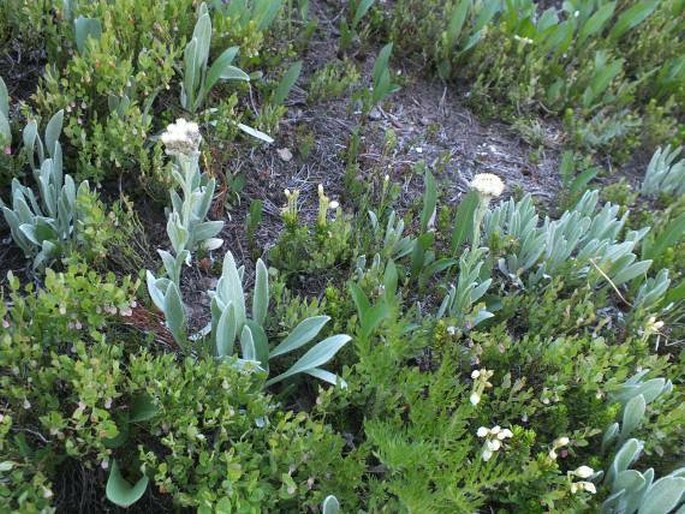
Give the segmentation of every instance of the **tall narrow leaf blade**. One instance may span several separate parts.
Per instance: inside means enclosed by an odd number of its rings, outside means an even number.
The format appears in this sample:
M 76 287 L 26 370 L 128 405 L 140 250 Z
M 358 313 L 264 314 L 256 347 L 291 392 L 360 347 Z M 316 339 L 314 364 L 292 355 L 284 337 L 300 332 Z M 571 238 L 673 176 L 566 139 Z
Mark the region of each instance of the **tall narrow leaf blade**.
M 299 323 L 293 330 L 270 354 L 271 358 L 290 352 L 303 346 L 315 338 L 324 326 L 331 318 L 327 316 L 314 316 L 306 319 Z
M 266 387 L 299 373 L 310 371 L 330 361 L 341 348 L 351 340 L 350 335 L 338 334 L 325 339 L 313 347 L 304 355 L 290 368 L 282 374 L 266 382 Z

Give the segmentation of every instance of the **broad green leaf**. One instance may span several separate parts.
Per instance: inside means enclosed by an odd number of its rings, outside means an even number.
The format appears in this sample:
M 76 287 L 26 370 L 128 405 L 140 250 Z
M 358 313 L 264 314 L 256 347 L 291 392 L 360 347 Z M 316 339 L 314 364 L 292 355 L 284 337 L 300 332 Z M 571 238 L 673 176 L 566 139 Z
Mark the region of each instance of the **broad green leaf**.
M 457 209 L 454 222 L 454 226 L 451 243 L 452 254 L 455 255 L 462 244 L 470 240 L 473 236 L 474 214 L 479 203 L 479 196 L 475 191 L 471 191 L 464 196 Z
M 258 324 L 263 325 L 265 322 L 268 310 L 269 300 L 269 289 L 268 272 L 264 262 L 259 258 L 256 265 L 255 284 L 253 294 L 252 317 Z
M 616 23 L 609 34 L 609 39 L 615 41 L 622 37 L 625 33 L 631 30 L 644 21 L 655 10 L 659 3 L 659 0 L 645 0 L 638 3 L 621 13 Z
M 644 496 L 638 514 L 664 514 L 669 512 L 677 506 L 685 493 L 685 478 L 681 477 L 672 477 L 668 476 L 656 481 L 648 490 Z
M 330 316 L 314 316 L 306 319 L 299 323 L 287 337 L 275 348 L 269 353 L 271 358 L 293 351 L 303 346 L 311 341 L 317 336 L 324 326 L 330 320 Z
M 351 340 L 350 335 L 339 334 L 327 338 L 314 346 L 307 352 L 290 368 L 282 374 L 265 382 L 267 387 L 284 379 L 303 372 L 309 371 L 322 365 L 330 361 L 341 348 Z
M 616 4 L 617 3 L 613 1 L 605 4 L 598 8 L 596 12 L 585 22 L 578 34 L 577 44 L 580 48 L 587 39 L 599 33 L 613 15 Z
M 368 316 L 368 312 L 370 311 L 371 307 L 370 303 L 364 292 L 361 289 L 356 283 L 350 283 L 349 287 L 351 295 L 357 309 L 360 324 L 364 324 L 364 319 Z
M 393 260 L 389 260 L 386 266 L 384 274 L 384 291 L 383 295 L 387 301 L 394 301 L 397 290 L 398 284 L 398 273 L 397 268 Z
M 427 168 L 424 178 L 424 184 L 423 207 L 420 219 L 421 229 L 425 233 L 428 229 L 430 224 L 434 219 L 436 211 L 437 197 L 436 182 L 432 173 Z
M 676 245 L 685 235 L 685 213 L 674 220 L 670 221 L 664 230 L 657 234 L 651 233 L 643 242 L 643 258 L 650 259 L 655 259 L 664 253 L 668 248 Z
M 360 0 L 357 5 L 352 22 L 352 27 L 355 28 L 373 4 L 375 0 Z
M 121 507 L 126 508 L 132 505 L 142 497 L 147 488 L 149 480 L 147 476 L 141 477 L 133 487 L 122 477 L 116 460 L 113 459 L 109 477 L 106 486 L 106 497 L 113 503 Z
M 448 45 L 451 47 L 457 42 L 462 32 L 471 3 L 471 0 L 461 0 L 454 10 L 450 19 L 447 29 Z
M 374 84 L 379 84 L 382 82 L 382 78 L 383 74 L 388 72 L 389 61 L 393 46 L 392 42 L 385 45 L 380 51 L 374 64 L 372 75 Z
M 284 103 L 292 88 L 295 84 L 301 73 L 303 61 L 297 61 L 288 68 L 281 79 L 272 97 L 272 101 L 274 105 L 281 105 Z
M 96 40 L 100 39 L 102 32 L 102 26 L 99 20 L 94 18 L 87 18 L 80 16 L 74 21 L 75 38 L 76 45 L 79 53 L 83 53 L 86 48 L 87 39 L 92 38 Z
M 129 422 L 140 422 L 152 419 L 157 414 L 158 409 L 152 398 L 146 393 L 142 393 L 135 396 L 131 404 L 130 409 Z
M 261 31 L 266 31 L 276 18 L 282 4 L 282 0 L 262 0 L 256 3 L 252 16 L 252 20 L 257 24 L 257 28 Z

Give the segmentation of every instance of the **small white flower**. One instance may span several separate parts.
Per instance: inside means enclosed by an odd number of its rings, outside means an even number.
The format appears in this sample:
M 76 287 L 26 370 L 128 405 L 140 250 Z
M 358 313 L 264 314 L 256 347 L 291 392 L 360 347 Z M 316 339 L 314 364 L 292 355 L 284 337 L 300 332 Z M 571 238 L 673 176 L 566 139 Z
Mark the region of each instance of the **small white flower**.
M 558 456 L 558 455 L 554 449 L 550 450 L 548 455 L 551 460 L 556 460 Z
M 484 449 L 482 453 L 482 458 L 485 462 L 489 461 L 492 456 L 493 456 L 493 452 L 487 449 Z
M 334 210 L 338 208 L 340 206 L 339 202 L 334 200 L 330 202 L 328 207 L 330 210 Z
M 570 439 L 568 437 L 564 436 L 553 441 L 553 446 L 555 449 L 560 448 L 564 446 L 566 446 L 570 443 Z
M 496 435 L 499 440 L 504 440 L 505 438 L 509 438 L 513 437 L 513 433 L 508 429 L 504 429 Z
M 480 371 L 478 370 L 474 370 L 471 375 L 472 380 L 473 379 L 477 379 L 480 375 Z
M 31 408 L 31 403 L 27 400 L 29 399 L 25 399 L 23 403 L 23 408 L 27 410 Z
M 594 470 L 590 467 L 585 465 L 579 467 L 571 473 L 578 477 L 583 479 L 587 479 L 588 478 L 594 474 Z
M 475 406 L 480 402 L 481 398 L 481 397 L 478 393 L 474 392 L 470 395 L 469 399 L 471 404 Z
M 585 490 L 586 491 L 592 494 L 596 494 L 596 488 L 594 484 L 590 482 L 582 482 L 583 487 Z
M 166 153 L 170 155 L 189 155 L 198 152 L 200 143 L 202 139 L 197 123 L 189 122 L 180 117 L 175 123 L 168 125 L 166 131 L 161 135 L 161 139 L 166 148 Z
M 487 449 L 494 452 L 499 450 L 501 447 L 501 442 L 499 439 L 495 438 L 495 439 L 488 440 L 486 441 L 486 445 Z
M 582 482 L 571 483 L 571 493 L 574 494 L 580 491 L 586 491 L 592 494 L 596 494 L 596 487 L 592 482 L 580 481 Z
M 482 426 L 478 428 L 477 432 L 477 436 L 482 438 L 487 436 L 490 432 L 491 431 L 487 428 L 483 426 Z
M 488 173 L 481 173 L 474 176 L 470 183 L 470 187 L 482 195 L 489 198 L 495 198 L 501 195 L 505 187 L 503 181 L 496 175 Z
M 502 430 L 500 426 L 499 425 L 495 425 L 490 431 L 491 434 L 495 435 L 499 433 Z

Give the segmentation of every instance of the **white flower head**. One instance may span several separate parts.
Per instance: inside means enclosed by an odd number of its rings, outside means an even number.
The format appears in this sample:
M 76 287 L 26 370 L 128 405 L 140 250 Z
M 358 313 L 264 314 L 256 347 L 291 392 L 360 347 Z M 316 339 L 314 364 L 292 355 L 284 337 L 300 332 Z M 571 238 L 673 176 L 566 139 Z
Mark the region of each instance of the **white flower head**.
M 479 403 L 481 399 L 481 395 L 476 392 L 471 393 L 471 394 L 469 399 L 471 404 L 475 406 Z
M 566 446 L 570 443 L 570 439 L 568 437 L 564 436 L 553 441 L 553 447 L 556 449 Z
M 489 461 L 492 456 L 493 456 L 493 452 L 486 448 L 486 449 L 483 450 L 482 454 L 482 458 L 485 462 Z
M 594 474 L 594 470 L 590 467 L 585 465 L 579 467 L 571 473 L 578 477 L 584 479 L 586 479 L 590 477 Z
M 471 188 L 487 198 L 495 198 L 501 195 L 505 187 L 503 181 L 496 175 L 489 173 L 481 173 L 474 176 L 470 183 Z
M 477 432 L 477 436 L 482 438 L 487 436 L 490 432 L 490 430 L 486 427 L 482 426 L 478 428 Z
M 197 123 L 189 122 L 182 118 L 178 118 L 175 123 L 168 125 L 166 131 L 161 135 L 161 139 L 166 148 L 166 153 L 170 155 L 190 155 L 199 151 L 199 147 L 202 139 Z
M 508 429 L 504 429 L 496 435 L 499 440 L 503 440 L 507 438 L 511 438 L 513 437 L 513 433 Z

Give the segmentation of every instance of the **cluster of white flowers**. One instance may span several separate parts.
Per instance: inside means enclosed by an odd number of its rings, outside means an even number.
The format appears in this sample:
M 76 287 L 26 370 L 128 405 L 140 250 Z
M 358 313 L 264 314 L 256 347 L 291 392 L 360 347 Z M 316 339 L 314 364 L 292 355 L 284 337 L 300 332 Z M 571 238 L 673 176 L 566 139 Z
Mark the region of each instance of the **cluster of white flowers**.
M 554 440 L 552 444 L 552 448 L 548 455 L 551 460 L 556 460 L 558 456 L 557 451 L 559 449 L 569 445 L 570 441 L 569 437 L 564 436 Z
M 597 489 L 593 483 L 585 480 L 593 476 L 595 473 L 591 467 L 583 465 L 577 468 L 576 470 L 568 472 L 569 479 L 576 477 L 582 479 L 580 482 L 571 482 L 571 493 L 574 494 L 580 491 L 585 491 L 595 495 Z
M 483 426 L 481 426 L 477 431 L 477 436 L 481 438 L 485 438 L 485 442 L 483 446 L 482 457 L 483 461 L 489 461 L 494 454 L 501 449 L 505 440 L 513 437 L 513 433 L 508 429 L 503 429 L 497 425 L 489 429 Z
M 488 380 L 493 376 L 494 372 L 486 369 L 482 369 L 480 370 L 474 370 L 471 375 L 471 377 L 474 381 L 473 386 L 473 390 L 470 396 L 470 401 L 475 407 L 480 402 L 484 390 L 488 388 L 492 388 L 492 384 Z
M 166 148 L 166 153 L 170 155 L 191 155 L 198 152 L 202 138 L 197 123 L 189 122 L 180 117 L 175 123 L 168 125 L 166 131 L 161 135 L 161 139 Z
M 502 193 L 505 187 L 503 181 L 496 175 L 489 173 L 481 173 L 474 176 L 470 183 L 470 187 L 489 200 L 490 199 L 499 197 Z

